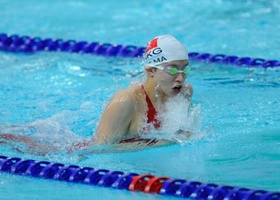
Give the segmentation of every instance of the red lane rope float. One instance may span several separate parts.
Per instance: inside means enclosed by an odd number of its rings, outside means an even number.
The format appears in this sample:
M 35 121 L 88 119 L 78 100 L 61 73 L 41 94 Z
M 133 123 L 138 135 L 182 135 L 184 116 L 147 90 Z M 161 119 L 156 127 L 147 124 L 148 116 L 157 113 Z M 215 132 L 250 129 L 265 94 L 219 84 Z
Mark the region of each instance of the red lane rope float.
M 145 51 L 145 47 L 140 47 L 132 45 L 125 45 L 105 43 L 68 40 L 47 38 L 43 39 L 44 38 L 37 37 L 13 35 L 8 35 L 4 33 L 0 33 L 0 50 L 4 51 L 13 52 L 17 52 L 34 53 L 40 51 L 59 51 L 75 53 L 82 53 L 98 55 L 107 56 L 134 57 L 142 57 Z M 280 67 L 280 60 L 266 60 L 261 58 L 239 57 L 234 55 L 214 54 L 206 53 L 190 52 L 189 57 L 191 60 L 204 62 L 211 63 L 228 64 L 241 67 L 243 66 L 248 67 L 252 67 L 271 68 Z
M 155 177 L 155 176 L 147 174 L 143 174 L 145 175 L 141 175 L 133 177 L 132 180 L 131 184 L 129 186 L 129 190 L 134 191 L 144 191 L 147 184 L 149 180 Z
M 171 179 L 167 177 L 159 177 L 148 174 L 126 173 L 119 171 L 112 171 L 105 169 L 95 169 L 91 167 L 80 167 L 76 165 L 65 165 L 61 163 L 52 163 L 48 161 L 37 161 L 30 159 L 26 160 L 19 158 L 9 158 L 5 156 L 0 156 L 0 172 L 6 172 L 18 175 L 28 176 L 40 178 L 51 179 L 58 181 L 65 181 L 73 183 L 80 183 L 97 186 L 108 187 L 125 190 L 135 191 L 139 191 L 147 193 L 156 193 L 160 195 L 165 195 L 186 198 L 209 200 L 280 200 L 280 192 L 271 192 L 263 190 L 253 190 L 246 188 L 239 188 L 231 186 L 220 186 L 216 184 L 207 184 L 199 182 L 191 182 L 181 179 Z
M 154 177 L 150 179 L 145 187 L 144 192 L 151 193 L 159 193 L 162 187 L 164 182 L 170 179 L 171 178 L 165 177 Z
M 131 184 L 129 186 L 129 190 L 134 191 L 140 191 L 148 193 L 159 193 L 161 189 L 164 182 L 165 181 L 171 179 L 167 177 L 156 177 L 152 175 L 147 174 L 145 175 L 141 175 L 133 177 L 132 180 Z

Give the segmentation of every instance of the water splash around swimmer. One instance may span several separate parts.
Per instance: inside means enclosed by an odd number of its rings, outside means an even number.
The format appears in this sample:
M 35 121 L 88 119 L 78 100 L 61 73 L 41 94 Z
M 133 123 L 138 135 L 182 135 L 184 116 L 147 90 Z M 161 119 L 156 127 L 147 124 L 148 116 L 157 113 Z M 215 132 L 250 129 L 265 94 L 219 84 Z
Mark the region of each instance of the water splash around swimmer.
M 202 120 L 203 118 L 201 114 L 201 108 L 200 104 L 193 106 L 190 101 L 186 100 L 185 94 L 178 94 L 159 106 L 158 118 L 161 122 L 161 126 L 160 130 L 152 130 L 152 132 L 142 137 L 149 138 L 155 138 L 160 140 L 163 139 L 173 141 L 181 145 L 184 145 L 191 142 L 205 138 L 209 138 L 210 136 L 215 134 L 215 132 L 209 128 L 203 129 L 202 124 Z M 181 133 L 187 133 L 187 135 Z

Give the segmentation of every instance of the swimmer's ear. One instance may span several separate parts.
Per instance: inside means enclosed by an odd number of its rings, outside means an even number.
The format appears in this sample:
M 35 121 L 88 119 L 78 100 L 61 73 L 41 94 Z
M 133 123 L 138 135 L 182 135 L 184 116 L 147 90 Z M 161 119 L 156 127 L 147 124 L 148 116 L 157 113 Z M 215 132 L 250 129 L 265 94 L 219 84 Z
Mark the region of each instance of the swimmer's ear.
M 156 69 L 152 67 L 148 66 L 146 66 L 145 69 L 147 73 L 148 76 L 153 77 L 154 77 L 154 73 Z

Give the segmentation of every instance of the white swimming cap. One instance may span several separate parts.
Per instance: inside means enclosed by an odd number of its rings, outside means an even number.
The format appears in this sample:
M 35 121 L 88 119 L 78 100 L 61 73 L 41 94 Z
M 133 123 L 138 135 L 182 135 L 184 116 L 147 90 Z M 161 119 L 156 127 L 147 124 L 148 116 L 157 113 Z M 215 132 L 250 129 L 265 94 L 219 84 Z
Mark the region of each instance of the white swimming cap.
M 188 59 L 188 53 L 186 49 L 181 42 L 180 43 L 177 39 L 170 35 L 161 35 L 163 36 L 158 36 L 151 40 L 147 45 L 145 53 L 145 64 L 148 65 L 155 66 L 153 65 L 158 65 L 163 63 L 172 61 L 177 60 L 184 60 Z

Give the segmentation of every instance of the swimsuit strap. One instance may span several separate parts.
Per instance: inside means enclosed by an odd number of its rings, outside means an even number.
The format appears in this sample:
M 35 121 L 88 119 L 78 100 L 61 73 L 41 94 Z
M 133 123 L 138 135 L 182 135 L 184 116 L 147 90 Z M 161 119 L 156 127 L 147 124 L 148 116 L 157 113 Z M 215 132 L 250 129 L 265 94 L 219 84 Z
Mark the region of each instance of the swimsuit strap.
M 160 123 L 156 117 L 157 113 L 157 112 L 150 99 L 145 90 L 144 85 L 142 85 L 142 89 L 145 95 L 145 97 L 148 109 L 147 112 L 147 123 L 153 123 L 153 124 L 156 129 L 160 127 Z

